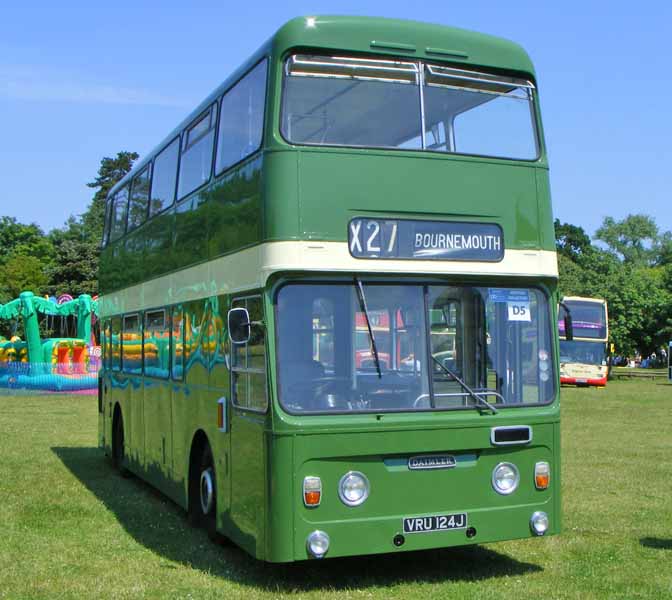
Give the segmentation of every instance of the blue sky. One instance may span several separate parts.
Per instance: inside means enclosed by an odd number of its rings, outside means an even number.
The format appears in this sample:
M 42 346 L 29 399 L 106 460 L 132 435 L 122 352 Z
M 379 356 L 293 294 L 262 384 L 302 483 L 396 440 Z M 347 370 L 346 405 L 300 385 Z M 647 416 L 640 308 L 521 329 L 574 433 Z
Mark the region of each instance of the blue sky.
M 46 230 L 62 225 L 68 215 L 83 213 L 93 194 L 84 184 L 94 178 L 101 158 L 121 150 L 150 151 L 190 110 L 281 25 L 292 16 L 318 14 L 362 14 L 422 20 L 485 32 L 515 40 L 529 51 L 538 73 L 546 138 L 550 153 L 552 193 L 555 217 L 584 227 L 592 234 L 607 214 L 619 219 L 634 211 L 652 215 L 663 230 L 672 230 L 672 195 L 669 182 L 672 171 L 671 44 L 672 3 L 661 2 L 480 2 L 322 1 L 248 2 L 125 2 L 104 3 L 76 0 L 56 3 L 39 0 L 29 3 L 10 2 L 3 6 L 0 30 L 0 212 L 26 222 L 36 221 Z

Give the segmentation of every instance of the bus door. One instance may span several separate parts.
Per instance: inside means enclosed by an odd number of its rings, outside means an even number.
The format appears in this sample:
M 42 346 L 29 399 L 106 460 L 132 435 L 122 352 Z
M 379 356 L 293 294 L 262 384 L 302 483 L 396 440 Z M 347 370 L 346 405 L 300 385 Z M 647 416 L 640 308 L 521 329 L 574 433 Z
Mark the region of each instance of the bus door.
M 234 299 L 232 308 L 246 308 L 251 322 L 248 343 L 237 344 L 231 343 L 231 418 L 230 422 L 231 458 L 231 518 L 234 529 L 232 538 L 254 555 L 259 553 L 255 550 L 255 543 L 263 543 L 264 534 L 265 484 L 265 465 L 266 461 L 265 430 L 267 405 L 265 329 L 263 323 L 263 304 L 260 296 Z

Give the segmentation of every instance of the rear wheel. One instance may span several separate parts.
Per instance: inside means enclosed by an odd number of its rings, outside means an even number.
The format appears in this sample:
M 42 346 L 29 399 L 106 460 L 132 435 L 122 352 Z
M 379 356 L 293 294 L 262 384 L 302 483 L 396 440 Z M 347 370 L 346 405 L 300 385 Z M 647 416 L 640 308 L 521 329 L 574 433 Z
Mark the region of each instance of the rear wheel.
M 125 466 L 125 446 L 124 437 L 123 418 L 119 409 L 117 409 L 113 423 L 112 442 L 112 462 L 114 467 L 122 477 L 127 477 L 131 475 Z

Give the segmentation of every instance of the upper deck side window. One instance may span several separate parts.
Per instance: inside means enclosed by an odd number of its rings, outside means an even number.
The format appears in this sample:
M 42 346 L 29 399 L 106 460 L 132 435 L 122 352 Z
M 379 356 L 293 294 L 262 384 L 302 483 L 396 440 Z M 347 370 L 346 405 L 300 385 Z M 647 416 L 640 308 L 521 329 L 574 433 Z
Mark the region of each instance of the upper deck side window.
M 178 181 L 178 199 L 182 198 L 198 188 L 210 179 L 214 146 L 215 112 L 215 106 L 213 105 L 186 129 L 182 137 L 182 147 Z
M 149 217 L 156 215 L 173 204 L 175 196 L 177 177 L 177 169 L 179 153 L 179 137 L 176 138 L 157 155 L 154 161 L 151 186 L 151 197 L 149 209 Z
M 127 185 L 117 191 L 112 200 L 109 241 L 113 241 L 123 236 L 126 231 L 128 208 L 128 187 Z
M 102 245 L 105 246 L 109 243 L 110 239 L 110 234 L 112 217 L 113 209 L 113 197 L 109 196 L 106 199 L 105 212 Z
M 281 122 L 281 134 L 291 143 L 320 145 L 412 149 L 528 160 L 533 160 L 539 155 L 533 106 L 533 84 L 525 80 L 476 71 L 469 71 L 416 61 L 294 55 L 285 64 Z
M 129 202 L 128 227 L 129 232 L 143 224 L 147 218 L 150 188 L 150 173 L 151 175 L 150 165 L 147 165 L 139 174 L 135 176 L 132 182 Z
M 133 178 L 132 183 L 107 199 L 104 231 L 102 242 L 105 246 L 137 228 L 147 220 L 161 213 L 208 182 L 211 177 L 215 146 L 215 132 L 218 112 L 217 101 L 187 126 L 181 136 L 176 137 L 155 156 L 152 162 Z M 220 103 L 216 171 L 218 175 L 258 150 L 262 143 L 268 66 L 268 60 L 264 59 L 255 66 L 222 96 Z
M 221 100 L 216 163 L 216 173 L 218 174 L 237 163 L 256 151 L 260 147 L 262 140 L 267 72 L 267 59 L 258 64 L 229 90 L 224 95 Z

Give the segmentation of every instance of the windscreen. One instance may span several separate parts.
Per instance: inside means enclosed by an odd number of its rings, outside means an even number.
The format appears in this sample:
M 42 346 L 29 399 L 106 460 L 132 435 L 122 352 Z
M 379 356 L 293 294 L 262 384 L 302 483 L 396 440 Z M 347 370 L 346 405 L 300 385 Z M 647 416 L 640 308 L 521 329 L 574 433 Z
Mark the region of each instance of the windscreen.
M 325 57 L 310 55 L 293 55 L 286 63 L 285 71 L 281 127 L 284 138 L 293 143 L 306 144 L 407 149 L 531 160 L 538 156 L 533 109 L 533 85 L 525 80 L 416 62 L 344 57 Z
M 592 342 L 572 340 L 572 341 L 560 340 L 560 363 L 573 363 L 603 366 L 607 364 L 607 350 L 605 342 Z
M 467 409 L 482 405 L 477 396 L 498 407 L 538 404 L 552 401 L 554 392 L 548 299 L 538 290 L 462 286 L 361 284 L 361 290 L 354 284 L 290 284 L 281 288 L 276 298 L 277 358 L 280 403 L 291 413 L 372 412 L 455 409 Z

